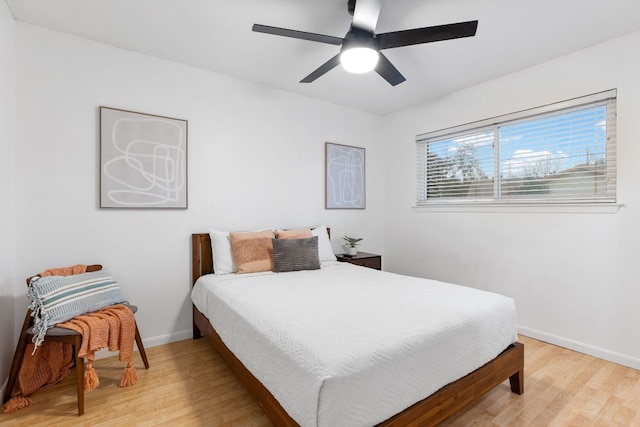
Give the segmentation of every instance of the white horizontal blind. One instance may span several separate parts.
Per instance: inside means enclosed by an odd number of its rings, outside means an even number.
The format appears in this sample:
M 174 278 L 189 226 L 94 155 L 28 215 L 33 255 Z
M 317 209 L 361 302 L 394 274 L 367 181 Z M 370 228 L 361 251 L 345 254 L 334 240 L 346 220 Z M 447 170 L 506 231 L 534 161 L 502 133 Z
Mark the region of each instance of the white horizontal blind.
M 614 90 L 500 117 L 424 135 L 417 137 L 417 205 L 423 206 L 433 203 L 467 203 L 471 202 L 502 203 L 545 203 L 616 202 L 616 111 Z
M 440 140 L 436 143 L 425 144 L 424 162 L 426 169 L 426 193 L 428 198 L 471 198 L 480 199 L 493 198 L 494 190 L 494 131 L 481 131 L 457 135 L 453 137 Z

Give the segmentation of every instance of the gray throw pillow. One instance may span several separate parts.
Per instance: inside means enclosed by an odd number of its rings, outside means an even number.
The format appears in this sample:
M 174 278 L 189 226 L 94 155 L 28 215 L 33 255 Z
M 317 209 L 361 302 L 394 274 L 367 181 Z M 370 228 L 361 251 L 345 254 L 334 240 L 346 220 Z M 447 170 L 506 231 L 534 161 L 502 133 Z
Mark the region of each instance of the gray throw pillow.
M 320 265 L 318 253 L 318 236 L 299 239 L 272 239 L 273 247 L 274 272 L 283 272 L 320 269 Z

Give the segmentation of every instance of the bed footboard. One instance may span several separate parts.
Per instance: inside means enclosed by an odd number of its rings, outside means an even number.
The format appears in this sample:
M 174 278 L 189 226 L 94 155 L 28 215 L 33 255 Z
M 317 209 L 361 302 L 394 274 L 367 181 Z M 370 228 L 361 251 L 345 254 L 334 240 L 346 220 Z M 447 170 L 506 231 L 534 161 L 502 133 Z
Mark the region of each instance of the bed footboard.
M 496 386 L 509 379 L 512 393 L 520 394 L 524 393 L 524 345 L 516 341 L 494 359 L 480 368 L 464 377 L 442 388 L 430 396 L 379 425 L 387 427 L 410 426 L 435 426 L 467 407 Z

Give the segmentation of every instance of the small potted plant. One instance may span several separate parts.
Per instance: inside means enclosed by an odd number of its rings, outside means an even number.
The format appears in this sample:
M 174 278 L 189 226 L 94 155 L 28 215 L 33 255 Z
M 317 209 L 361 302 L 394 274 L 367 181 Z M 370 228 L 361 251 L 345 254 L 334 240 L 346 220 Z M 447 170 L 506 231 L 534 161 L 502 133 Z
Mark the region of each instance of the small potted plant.
M 347 244 L 345 246 L 347 250 L 347 255 L 352 256 L 358 255 L 357 254 L 357 247 L 359 243 L 359 242 L 363 240 L 362 238 L 358 238 L 350 237 L 345 235 L 343 238 Z

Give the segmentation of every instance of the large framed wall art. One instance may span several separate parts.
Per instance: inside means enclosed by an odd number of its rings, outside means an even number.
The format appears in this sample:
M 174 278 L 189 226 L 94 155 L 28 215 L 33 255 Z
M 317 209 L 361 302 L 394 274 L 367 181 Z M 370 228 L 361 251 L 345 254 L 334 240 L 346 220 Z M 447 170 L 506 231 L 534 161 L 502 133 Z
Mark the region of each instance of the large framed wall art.
M 188 124 L 186 120 L 105 107 L 100 107 L 100 208 L 170 208 L 187 209 L 187 135 Z
M 365 209 L 365 149 L 363 148 L 336 144 L 327 142 L 325 145 L 325 205 L 326 209 Z

